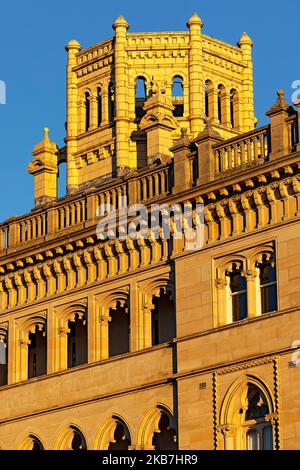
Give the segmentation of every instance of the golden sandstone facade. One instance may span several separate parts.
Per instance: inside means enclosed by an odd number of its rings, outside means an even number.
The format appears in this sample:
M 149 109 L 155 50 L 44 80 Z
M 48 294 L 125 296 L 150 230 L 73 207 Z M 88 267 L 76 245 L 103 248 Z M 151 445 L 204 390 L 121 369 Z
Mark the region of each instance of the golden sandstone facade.
M 287 105 L 282 91 L 267 114 L 271 123 L 257 129 L 253 101 L 252 41 L 244 32 L 236 47 L 202 34 L 202 20 L 193 13 L 186 32 L 148 33 L 128 33 L 128 23 L 120 16 L 113 25 L 115 36 L 83 51 L 76 40 L 68 43 L 66 147 L 59 149 L 49 138 L 47 128 L 42 142 L 35 147 L 28 171 L 35 176 L 35 207 L 31 213 L 0 223 L 0 399 L 0 449 L 295 449 L 300 447 L 300 379 L 294 342 L 300 340 L 299 313 L 299 236 L 297 229 L 300 213 L 299 140 L 300 110 Z M 198 223 L 196 205 L 204 206 L 204 243 L 202 249 L 188 250 L 185 239 L 176 238 L 176 221 L 171 216 L 169 239 L 158 226 L 159 238 L 149 229 L 149 237 L 98 240 L 95 227 L 113 206 L 120 215 L 125 196 L 128 204 L 144 204 L 150 211 L 150 204 L 188 204 L 195 227 Z M 58 165 L 67 162 L 67 197 L 57 198 Z

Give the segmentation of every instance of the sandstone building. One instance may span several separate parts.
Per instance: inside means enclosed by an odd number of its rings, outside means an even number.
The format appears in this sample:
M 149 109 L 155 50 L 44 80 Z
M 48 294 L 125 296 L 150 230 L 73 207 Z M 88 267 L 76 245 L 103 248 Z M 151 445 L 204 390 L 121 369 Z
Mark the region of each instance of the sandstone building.
M 244 32 L 236 47 L 205 35 L 200 17 L 193 13 L 184 32 L 130 33 L 125 18 L 119 17 L 113 25 L 114 37 L 83 50 L 75 39 L 67 44 L 67 114 L 65 147 L 59 149 L 45 130 L 44 139 L 36 146 L 28 169 L 34 178 L 34 209 L 28 214 L 0 223 L 0 449 L 295 449 L 300 447 L 300 379 L 295 341 L 300 340 L 299 306 L 300 254 L 299 222 L 300 212 L 300 145 L 299 141 L 300 107 L 287 104 L 282 90 L 268 112 L 269 124 L 257 128 L 254 112 L 252 52 L 253 41 Z M 188 205 L 195 227 L 198 223 L 196 205 L 204 206 L 204 243 L 201 249 L 187 249 L 186 238 L 176 238 L 176 221 L 171 217 L 169 238 L 157 223 L 158 238 L 149 226 L 148 235 L 134 239 L 117 234 L 116 239 L 99 240 L 95 226 L 114 208 L 120 214 L 125 196 L 128 205 L 144 204 L 150 213 L 151 203 Z M 57 198 L 57 183 L 60 166 L 67 163 L 67 196 Z

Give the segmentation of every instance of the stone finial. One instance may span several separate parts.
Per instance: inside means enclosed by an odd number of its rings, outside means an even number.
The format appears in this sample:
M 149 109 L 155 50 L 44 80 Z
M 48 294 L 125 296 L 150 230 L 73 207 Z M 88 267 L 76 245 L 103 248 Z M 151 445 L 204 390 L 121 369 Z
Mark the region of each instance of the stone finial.
M 34 148 L 33 153 L 34 156 L 41 153 L 41 152 L 45 152 L 56 153 L 57 149 L 57 145 L 49 139 L 49 128 L 44 128 L 44 137 L 42 141 L 37 144 Z
M 199 25 L 201 29 L 204 25 L 204 23 L 201 19 L 196 12 L 194 12 L 189 19 L 187 23 L 187 27 L 189 28 L 194 25 Z
M 190 140 L 188 136 L 187 129 L 188 128 L 184 127 L 180 129 L 181 133 L 180 140 L 179 138 L 178 143 L 181 142 L 179 143 L 186 145 L 187 147 L 190 143 Z
M 240 49 L 243 46 L 248 46 L 253 47 L 254 44 L 252 40 L 246 32 L 243 32 L 243 33 L 237 44 Z
M 268 112 L 266 112 L 266 115 L 269 116 L 276 113 L 276 112 L 283 111 L 287 111 L 292 107 L 286 102 L 285 98 L 285 94 L 284 90 L 278 90 L 277 93 L 278 98 L 277 99 L 276 103 L 270 108 Z
M 68 44 L 65 47 L 66 51 L 73 50 L 78 51 L 78 53 L 81 49 L 81 46 L 77 40 L 73 39 L 71 40 L 70 40 Z
M 204 130 L 200 132 L 194 141 L 196 142 L 203 139 L 210 138 L 220 140 L 222 140 L 222 138 L 220 134 L 212 128 L 212 119 L 208 117 L 205 120 L 206 125 L 205 126 Z
M 118 27 L 122 27 L 128 29 L 129 27 L 129 25 L 125 18 L 123 16 L 119 16 L 114 23 L 112 27 L 115 31 Z
M 179 150 L 177 149 L 187 148 L 189 147 L 191 143 L 189 138 L 188 135 L 187 128 L 184 127 L 179 129 L 181 134 L 179 138 L 175 141 L 173 146 L 172 146 L 171 150 L 173 153 L 177 151 Z

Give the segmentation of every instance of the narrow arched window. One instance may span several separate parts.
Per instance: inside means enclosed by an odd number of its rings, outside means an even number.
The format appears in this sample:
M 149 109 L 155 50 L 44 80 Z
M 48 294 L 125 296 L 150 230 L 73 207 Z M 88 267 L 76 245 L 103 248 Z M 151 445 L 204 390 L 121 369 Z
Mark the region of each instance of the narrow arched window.
M 154 450 L 160 451 L 164 451 L 177 450 L 177 444 L 176 431 L 172 428 L 169 417 L 166 413 L 162 412 L 158 425 L 158 431 L 155 432 L 153 436 L 152 443 Z
M 37 437 L 33 436 L 32 437 L 32 446 L 31 450 L 36 451 L 40 451 L 44 450 L 43 444 L 41 442 Z
M 224 100 L 225 89 L 223 85 L 219 85 L 218 90 L 218 119 L 220 123 L 223 123 L 224 117 L 224 108 L 223 104 Z
M 135 112 L 136 118 L 142 118 L 145 114 L 145 112 L 143 108 L 147 97 L 146 79 L 145 78 L 140 76 L 141 77 L 137 77 L 135 85 Z
M 8 354 L 7 339 L 7 335 L 0 340 L 0 386 L 6 385 L 7 383 L 8 375 L 8 370 L 7 366 L 8 362 Z
M 208 85 L 206 83 L 205 88 L 205 116 L 208 117 L 209 117 L 209 97 L 208 93 L 209 93 Z
M 247 408 L 245 412 L 245 420 L 243 426 L 246 432 L 246 442 L 247 450 L 273 450 L 273 432 L 272 425 L 267 423 L 266 417 L 270 412 L 268 403 L 265 396 L 259 388 L 253 384 L 249 384 L 247 392 Z
M 36 327 L 34 332 L 29 333 L 28 358 L 28 379 L 40 376 L 46 374 L 47 364 L 47 345 L 46 334 L 45 330 L 41 330 Z
M 175 108 L 173 111 L 173 115 L 176 117 L 182 117 L 184 113 L 184 99 L 183 84 L 183 80 L 181 76 L 175 76 L 172 81 L 172 101 L 173 105 Z
M 118 301 L 115 309 L 110 308 L 109 337 L 109 357 L 112 357 L 128 353 L 130 350 L 130 314 L 127 307 L 123 305 Z
M 80 431 L 74 428 L 73 431 L 73 436 L 71 442 L 71 450 L 77 451 L 86 450 L 87 450 L 87 445 L 84 437 Z
M 265 255 L 261 264 L 259 264 L 260 280 L 261 311 L 261 313 L 265 313 L 272 312 L 277 310 L 277 293 L 276 270 L 275 260 L 268 260 Z
M 60 161 L 59 164 L 58 169 L 57 186 L 58 198 L 66 196 L 67 192 L 67 165 L 66 161 Z
M 205 85 L 205 90 L 204 88 L 205 96 L 205 116 L 208 118 L 212 118 L 213 116 L 214 108 L 214 104 L 213 102 L 214 98 L 213 89 L 213 85 L 211 81 L 210 80 L 206 80 Z
M 231 91 L 230 98 L 230 115 L 231 125 L 234 129 L 235 125 L 235 121 L 234 117 L 235 119 L 234 112 L 234 95 Z
M 230 93 L 230 119 L 232 128 L 238 128 L 239 126 L 239 107 L 238 94 L 236 90 L 232 89 Z
M 85 94 L 85 131 L 88 131 L 90 126 L 90 95 L 87 91 Z
M 101 89 L 99 86 L 97 89 L 97 123 L 98 127 L 101 125 L 102 121 L 102 98 Z
M 111 82 L 110 81 L 108 88 L 108 98 L 109 104 L 108 102 L 109 116 L 109 121 L 112 122 L 115 116 L 115 88 L 113 83 Z
M 152 345 L 156 345 L 164 342 L 169 341 L 176 336 L 176 324 L 174 302 L 169 292 L 165 293 L 162 288 L 158 297 L 154 297 L 152 302 L 154 306 L 151 316 L 152 340 Z
M 245 319 L 247 316 L 247 287 L 246 280 L 244 276 L 243 277 L 241 272 L 234 263 L 232 272 L 228 273 L 230 280 L 230 293 L 231 301 L 232 317 L 232 321 L 239 321 Z
M 122 422 L 116 419 L 114 435 L 113 436 L 113 440 L 109 443 L 108 450 L 111 451 L 122 451 L 129 450 L 129 448 L 131 444 L 131 439 L 129 431 L 126 425 Z
M 83 317 L 79 318 L 78 314 L 76 313 L 74 321 L 69 321 L 68 324 L 69 331 L 68 336 L 68 368 L 75 367 L 87 363 L 87 328 L 86 319 Z

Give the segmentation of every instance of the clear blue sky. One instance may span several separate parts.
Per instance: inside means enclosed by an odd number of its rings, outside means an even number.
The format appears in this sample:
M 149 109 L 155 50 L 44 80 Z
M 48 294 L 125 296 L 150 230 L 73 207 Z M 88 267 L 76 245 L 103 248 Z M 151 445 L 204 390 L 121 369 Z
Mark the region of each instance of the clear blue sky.
M 7 83 L 7 105 L 0 105 L 0 153 L 1 163 L 0 186 L 0 222 L 11 216 L 29 212 L 33 206 L 33 177 L 27 174 L 26 168 L 31 159 L 31 153 L 35 144 L 41 140 L 43 127 L 50 127 L 50 136 L 59 146 L 63 146 L 65 114 L 65 74 L 66 54 L 63 46 L 72 38 L 77 39 L 84 48 L 112 36 L 113 32 L 111 26 L 117 16 L 122 14 L 130 24 L 130 31 L 159 31 L 186 30 L 186 20 L 195 10 L 204 22 L 204 33 L 233 44 L 237 42 L 242 32 L 246 31 L 254 40 L 255 92 L 256 114 L 261 125 L 267 122 L 264 113 L 275 101 L 277 88 L 285 88 L 287 100 L 291 102 L 291 83 L 300 78 L 299 61 L 299 40 L 298 23 L 300 15 L 300 0 L 253 0 L 249 2 L 238 0 L 153 0 L 149 2 L 138 0 L 85 1 L 73 0 L 54 0 L 50 2 L 13 0 L 1 3 L 0 54 L 0 79 Z

